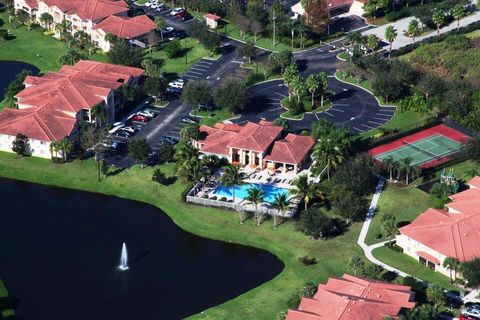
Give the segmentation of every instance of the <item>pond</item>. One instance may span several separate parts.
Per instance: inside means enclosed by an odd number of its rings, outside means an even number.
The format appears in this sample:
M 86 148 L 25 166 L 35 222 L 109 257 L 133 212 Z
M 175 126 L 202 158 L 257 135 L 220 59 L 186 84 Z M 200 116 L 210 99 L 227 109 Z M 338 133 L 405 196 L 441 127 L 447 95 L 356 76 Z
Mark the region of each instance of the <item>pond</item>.
M 29 64 L 24 63 L 15 61 L 0 61 L 0 68 L 1 72 L 0 81 L 0 101 L 4 100 L 4 90 L 10 82 L 14 80 L 15 76 L 24 70 L 30 70 L 33 74 L 37 74 L 39 70 L 35 67 Z
M 10 180 L 0 178 L 0 192 L 2 203 L 0 214 L 0 274 L 13 298 L 17 315 L 24 320 L 43 320 L 158 319 L 180 319 L 229 300 L 271 279 L 283 270 L 283 263 L 270 253 L 253 248 L 206 239 L 187 233 L 175 225 L 169 217 L 156 207 L 142 203 L 113 197 Z M 118 268 L 123 241 L 127 244 L 130 270 L 121 272 Z

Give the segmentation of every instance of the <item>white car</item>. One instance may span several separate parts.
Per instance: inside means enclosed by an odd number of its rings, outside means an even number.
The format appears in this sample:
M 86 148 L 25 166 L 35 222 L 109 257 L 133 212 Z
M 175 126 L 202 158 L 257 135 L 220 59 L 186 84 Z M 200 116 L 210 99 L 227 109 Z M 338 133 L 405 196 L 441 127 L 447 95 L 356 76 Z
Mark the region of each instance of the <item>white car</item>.
M 150 2 L 147 2 L 143 5 L 146 7 L 150 7 L 152 4 L 152 2 L 148 1 Z
M 183 79 L 177 79 L 177 80 L 170 82 L 168 85 L 171 87 L 183 89 L 183 88 L 185 84 L 185 80 Z
M 183 11 L 184 11 L 184 9 L 180 7 L 178 7 L 173 9 L 172 9 L 170 13 L 170 15 L 174 16 Z
M 152 112 L 147 110 L 142 110 L 144 111 L 140 111 L 136 113 L 137 115 L 147 117 L 152 118 L 156 116 L 156 114 Z
M 165 35 L 166 34 L 170 33 L 174 31 L 174 28 L 172 27 L 168 27 L 164 28 L 162 31 L 161 29 L 161 33 Z

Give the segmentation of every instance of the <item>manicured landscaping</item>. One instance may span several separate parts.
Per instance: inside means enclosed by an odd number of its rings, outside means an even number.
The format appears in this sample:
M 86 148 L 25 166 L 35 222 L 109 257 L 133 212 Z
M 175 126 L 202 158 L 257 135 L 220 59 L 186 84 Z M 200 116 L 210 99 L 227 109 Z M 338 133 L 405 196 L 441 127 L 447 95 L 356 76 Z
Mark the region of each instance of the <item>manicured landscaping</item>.
M 385 236 L 385 232 L 383 231 L 380 222 L 383 215 L 391 214 L 396 217 L 397 223 L 410 222 L 423 212 L 428 208 L 434 204 L 430 196 L 421 190 L 415 187 L 415 182 L 406 187 L 398 187 L 388 184 L 386 186 L 380 197 L 378 204 L 377 211 L 373 219 L 368 233 L 365 242 L 369 245 L 383 241 L 388 240 Z
M 409 274 L 419 279 L 442 286 L 444 289 L 458 291 L 459 288 L 451 284 L 449 278 L 422 265 L 413 258 L 403 253 L 398 252 L 385 247 L 380 247 L 372 251 L 374 257 L 389 265 Z
M 58 70 L 61 66 L 58 62 L 58 58 L 66 53 L 68 49 L 66 43 L 49 36 L 43 35 L 43 29 L 37 26 L 30 31 L 24 26 L 14 29 L 9 22 L 7 12 L 0 12 L 0 19 L 4 21 L 3 29 L 10 30 L 14 38 L 7 41 L 0 41 L 0 60 L 13 61 L 20 61 L 28 63 L 35 66 L 40 69 L 40 73 L 52 70 Z M 94 54 L 88 59 L 100 61 L 106 61 L 107 57 L 100 54 Z
M 182 75 L 195 63 L 202 58 L 207 57 L 211 59 L 215 59 L 219 57 L 219 54 L 211 55 L 209 51 L 199 44 L 197 40 L 192 38 L 186 38 L 180 41 L 181 45 L 184 50 L 183 54 L 173 59 L 168 59 L 164 50 L 154 51 L 145 55 L 145 57 L 153 59 L 155 63 L 159 64 L 162 72 L 166 74 L 168 78 L 175 78 Z
M 65 164 L 55 164 L 48 160 L 33 157 L 17 159 L 15 155 L 0 152 L 0 176 L 21 180 L 112 195 L 150 203 L 159 207 L 167 213 L 177 225 L 188 231 L 205 237 L 257 247 L 267 250 L 278 256 L 286 265 L 282 273 L 272 280 L 230 301 L 207 310 L 202 314 L 195 315 L 190 319 L 275 319 L 279 312 L 287 308 L 287 301 L 295 291 L 310 281 L 316 283 L 324 281 L 330 276 L 343 274 L 346 270 L 349 258 L 355 255 L 362 255 L 361 250 L 356 244 L 361 224 L 353 224 L 344 234 L 333 239 L 314 241 L 296 230 L 295 224 L 290 221 L 280 226 L 278 230 L 273 230 L 271 221 L 266 221 L 258 228 L 250 219 L 243 225 L 239 225 L 237 216 L 234 212 L 186 204 L 180 200 L 180 195 L 187 185 L 177 182 L 168 186 L 157 186 L 151 179 L 154 168 L 141 169 L 137 166 L 97 183 L 96 166 L 93 160 L 77 161 Z M 299 262 L 297 258 L 307 256 L 316 258 L 319 262 L 311 266 L 306 266 Z M 162 171 L 168 176 L 173 176 L 173 164 L 162 166 Z
M 392 118 L 385 124 L 375 129 L 366 132 L 359 135 L 359 139 L 368 139 L 372 138 L 379 133 L 382 129 L 386 130 L 390 130 L 394 129 L 400 131 L 404 131 L 418 127 L 424 124 L 424 122 L 432 117 L 427 113 L 423 113 L 409 110 L 402 112 L 400 110 L 400 106 L 398 102 L 392 102 L 386 103 L 382 97 L 376 97 L 381 105 L 396 106 L 397 110 Z M 359 86 L 369 91 L 371 91 L 370 81 L 366 80 L 358 82 L 356 78 L 352 77 L 347 77 L 343 76 L 342 72 L 337 72 L 336 77 L 340 80 Z
M 224 108 L 222 109 L 216 109 L 212 111 L 194 111 L 190 112 L 191 117 L 192 116 L 201 116 L 202 118 L 200 122 L 200 124 L 211 126 L 215 124 L 216 123 L 225 121 L 225 120 L 233 118 L 238 117 L 238 115 L 234 115 L 228 110 Z

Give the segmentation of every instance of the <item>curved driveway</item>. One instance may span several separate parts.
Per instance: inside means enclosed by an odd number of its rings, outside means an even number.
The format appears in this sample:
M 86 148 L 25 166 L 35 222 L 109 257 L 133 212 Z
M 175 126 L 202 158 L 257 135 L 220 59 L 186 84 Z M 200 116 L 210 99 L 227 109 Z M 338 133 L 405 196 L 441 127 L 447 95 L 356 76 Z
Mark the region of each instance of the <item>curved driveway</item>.
M 352 134 L 362 133 L 380 126 L 389 121 L 396 111 L 396 107 L 381 107 L 375 97 L 367 91 L 356 86 L 339 81 L 334 76 L 339 61 L 335 58 L 339 51 L 330 52 L 333 46 L 329 44 L 316 48 L 295 54 L 296 61 L 301 75 L 305 77 L 309 74 L 323 71 L 327 73 L 329 78 L 329 88 L 334 94 L 330 99 L 333 104 L 331 108 L 323 112 L 313 113 L 306 113 L 302 120 L 289 120 L 290 130 L 295 131 L 311 128 L 312 123 L 323 117 L 328 119 L 338 126 L 345 126 L 349 128 Z M 282 80 L 275 80 L 254 85 L 249 89 L 252 99 L 244 114 L 233 122 L 256 121 L 263 119 L 272 121 L 279 117 L 285 110 L 280 105 L 280 101 L 289 94 Z

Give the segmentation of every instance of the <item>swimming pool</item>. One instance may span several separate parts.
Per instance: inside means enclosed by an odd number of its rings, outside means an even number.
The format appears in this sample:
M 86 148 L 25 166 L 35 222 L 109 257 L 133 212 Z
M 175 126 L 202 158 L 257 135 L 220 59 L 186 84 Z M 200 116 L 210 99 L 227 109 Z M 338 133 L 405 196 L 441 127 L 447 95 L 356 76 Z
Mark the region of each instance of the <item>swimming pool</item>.
M 274 202 L 275 196 L 278 194 L 285 193 L 288 195 L 289 192 L 288 189 L 267 185 L 258 184 L 252 183 L 248 183 L 250 184 L 246 184 L 239 186 L 235 186 L 235 199 L 244 199 L 248 197 L 248 190 L 252 188 L 259 188 L 263 190 L 265 194 L 265 198 L 264 198 L 266 202 Z M 213 192 L 215 195 L 227 197 L 233 197 L 233 187 L 218 186 Z

